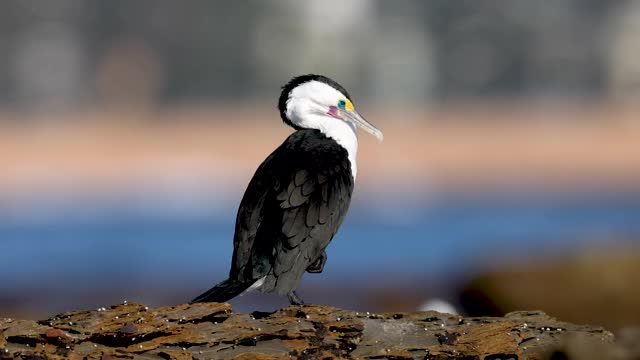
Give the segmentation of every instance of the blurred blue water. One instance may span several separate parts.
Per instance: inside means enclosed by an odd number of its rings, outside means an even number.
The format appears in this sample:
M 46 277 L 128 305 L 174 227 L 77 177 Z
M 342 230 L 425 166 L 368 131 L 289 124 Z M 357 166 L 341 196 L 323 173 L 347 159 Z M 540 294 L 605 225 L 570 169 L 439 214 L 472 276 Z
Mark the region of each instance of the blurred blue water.
M 437 277 L 463 273 L 506 259 L 510 261 L 547 258 L 592 245 L 612 246 L 619 242 L 640 240 L 640 194 L 594 194 L 562 198 L 556 195 L 534 194 L 466 196 L 447 196 L 427 201 L 390 201 L 382 206 L 359 199 L 354 204 L 342 228 L 328 249 L 329 261 L 325 270 L 326 279 L 347 275 L 357 277 L 381 273 L 399 273 Z M 99 287 L 111 282 L 158 284 L 177 283 L 208 284 L 224 277 L 230 263 L 235 206 L 227 205 L 227 210 L 222 212 L 201 206 L 191 215 L 139 210 L 131 211 L 125 201 L 107 205 L 81 202 L 60 210 L 61 216 L 39 216 L 36 221 L 24 215 L 20 217 L 0 216 L 0 237 L 2 251 L 0 265 L 0 292 L 37 288 L 52 282 L 63 283 L 68 287 Z

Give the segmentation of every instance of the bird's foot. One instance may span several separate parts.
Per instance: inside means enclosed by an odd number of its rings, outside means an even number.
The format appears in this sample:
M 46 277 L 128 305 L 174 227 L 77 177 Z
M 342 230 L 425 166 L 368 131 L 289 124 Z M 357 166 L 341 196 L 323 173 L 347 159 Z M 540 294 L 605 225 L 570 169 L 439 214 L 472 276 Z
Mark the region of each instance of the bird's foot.
M 291 305 L 304 305 L 304 301 L 297 295 L 295 291 L 291 291 L 287 296 L 289 300 Z
M 327 256 L 325 251 L 323 250 L 319 257 L 311 264 L 307 267 L 306 271 L 310 273 L 321 273 L 327 260 Z

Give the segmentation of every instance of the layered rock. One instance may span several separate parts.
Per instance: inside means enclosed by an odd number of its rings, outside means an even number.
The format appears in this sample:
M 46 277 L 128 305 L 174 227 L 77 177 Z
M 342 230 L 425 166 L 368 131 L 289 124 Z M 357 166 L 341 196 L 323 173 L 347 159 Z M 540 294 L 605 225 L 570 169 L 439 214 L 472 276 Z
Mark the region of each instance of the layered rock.
M 230 305 L 222 303 L 204 303 L 171 307 L 149 308 L 140 304 L 122 304 L 96 310 L 63 313 L 44 321 L 0 319 L 0 358 L 61 359 L 104 359 L 130 358 L 153 359 L 283 359 L 292 358 L 312 359 L 331 358 L 386 359 L 545 359 L 578 343 L 578 349 L 608 349 L 615 345 L 613 334 L 599 327 L 576 325 L 556 320 L 541 312 L 515 312 L 499 318 L 483 317 L 468 318 L 434 312 L 396 313 L 379 314 L 355 312 L 324 306 L 291 306 L 275 312 L 246 314 L 234 313 Z

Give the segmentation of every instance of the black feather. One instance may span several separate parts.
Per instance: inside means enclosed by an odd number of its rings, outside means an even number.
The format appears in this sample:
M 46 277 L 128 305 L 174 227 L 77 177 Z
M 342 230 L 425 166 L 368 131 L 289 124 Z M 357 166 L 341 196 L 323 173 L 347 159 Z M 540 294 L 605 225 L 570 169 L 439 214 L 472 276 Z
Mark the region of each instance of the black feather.
M 223 281 L 207 291 L 197 297 L 191 301 L 191 303 L 206 302 L 226 302 L 245 291 L 252 284 L 238 281 L 236 280 L 228 279 Z
M 308 266 L 320 256 L 333 237 L 348 208 L 353 187 L 353 181 L 347 151 L 332 139 L 327 137 L 317 130 L 301 130 L 292 134 L 257 170 L 246 191 L 239 208 L 234 243 L 234 252 L 230 278 L 241 283 L 252 283 L 265 276 L 261 291 L 285 294 L 295 289 Z

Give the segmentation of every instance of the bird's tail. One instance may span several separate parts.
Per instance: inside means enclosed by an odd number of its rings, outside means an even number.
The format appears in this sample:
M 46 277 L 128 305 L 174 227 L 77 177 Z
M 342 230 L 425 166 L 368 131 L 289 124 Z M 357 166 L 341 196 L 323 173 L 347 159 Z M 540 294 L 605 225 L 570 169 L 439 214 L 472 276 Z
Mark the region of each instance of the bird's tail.
M 206 302 L 226 302 L 243 292 L 252 285 L 251 282 L 243 282 L 236 280 L 228 279 L 219 283 L 212 288 L 192 300 L 191 303 Z

